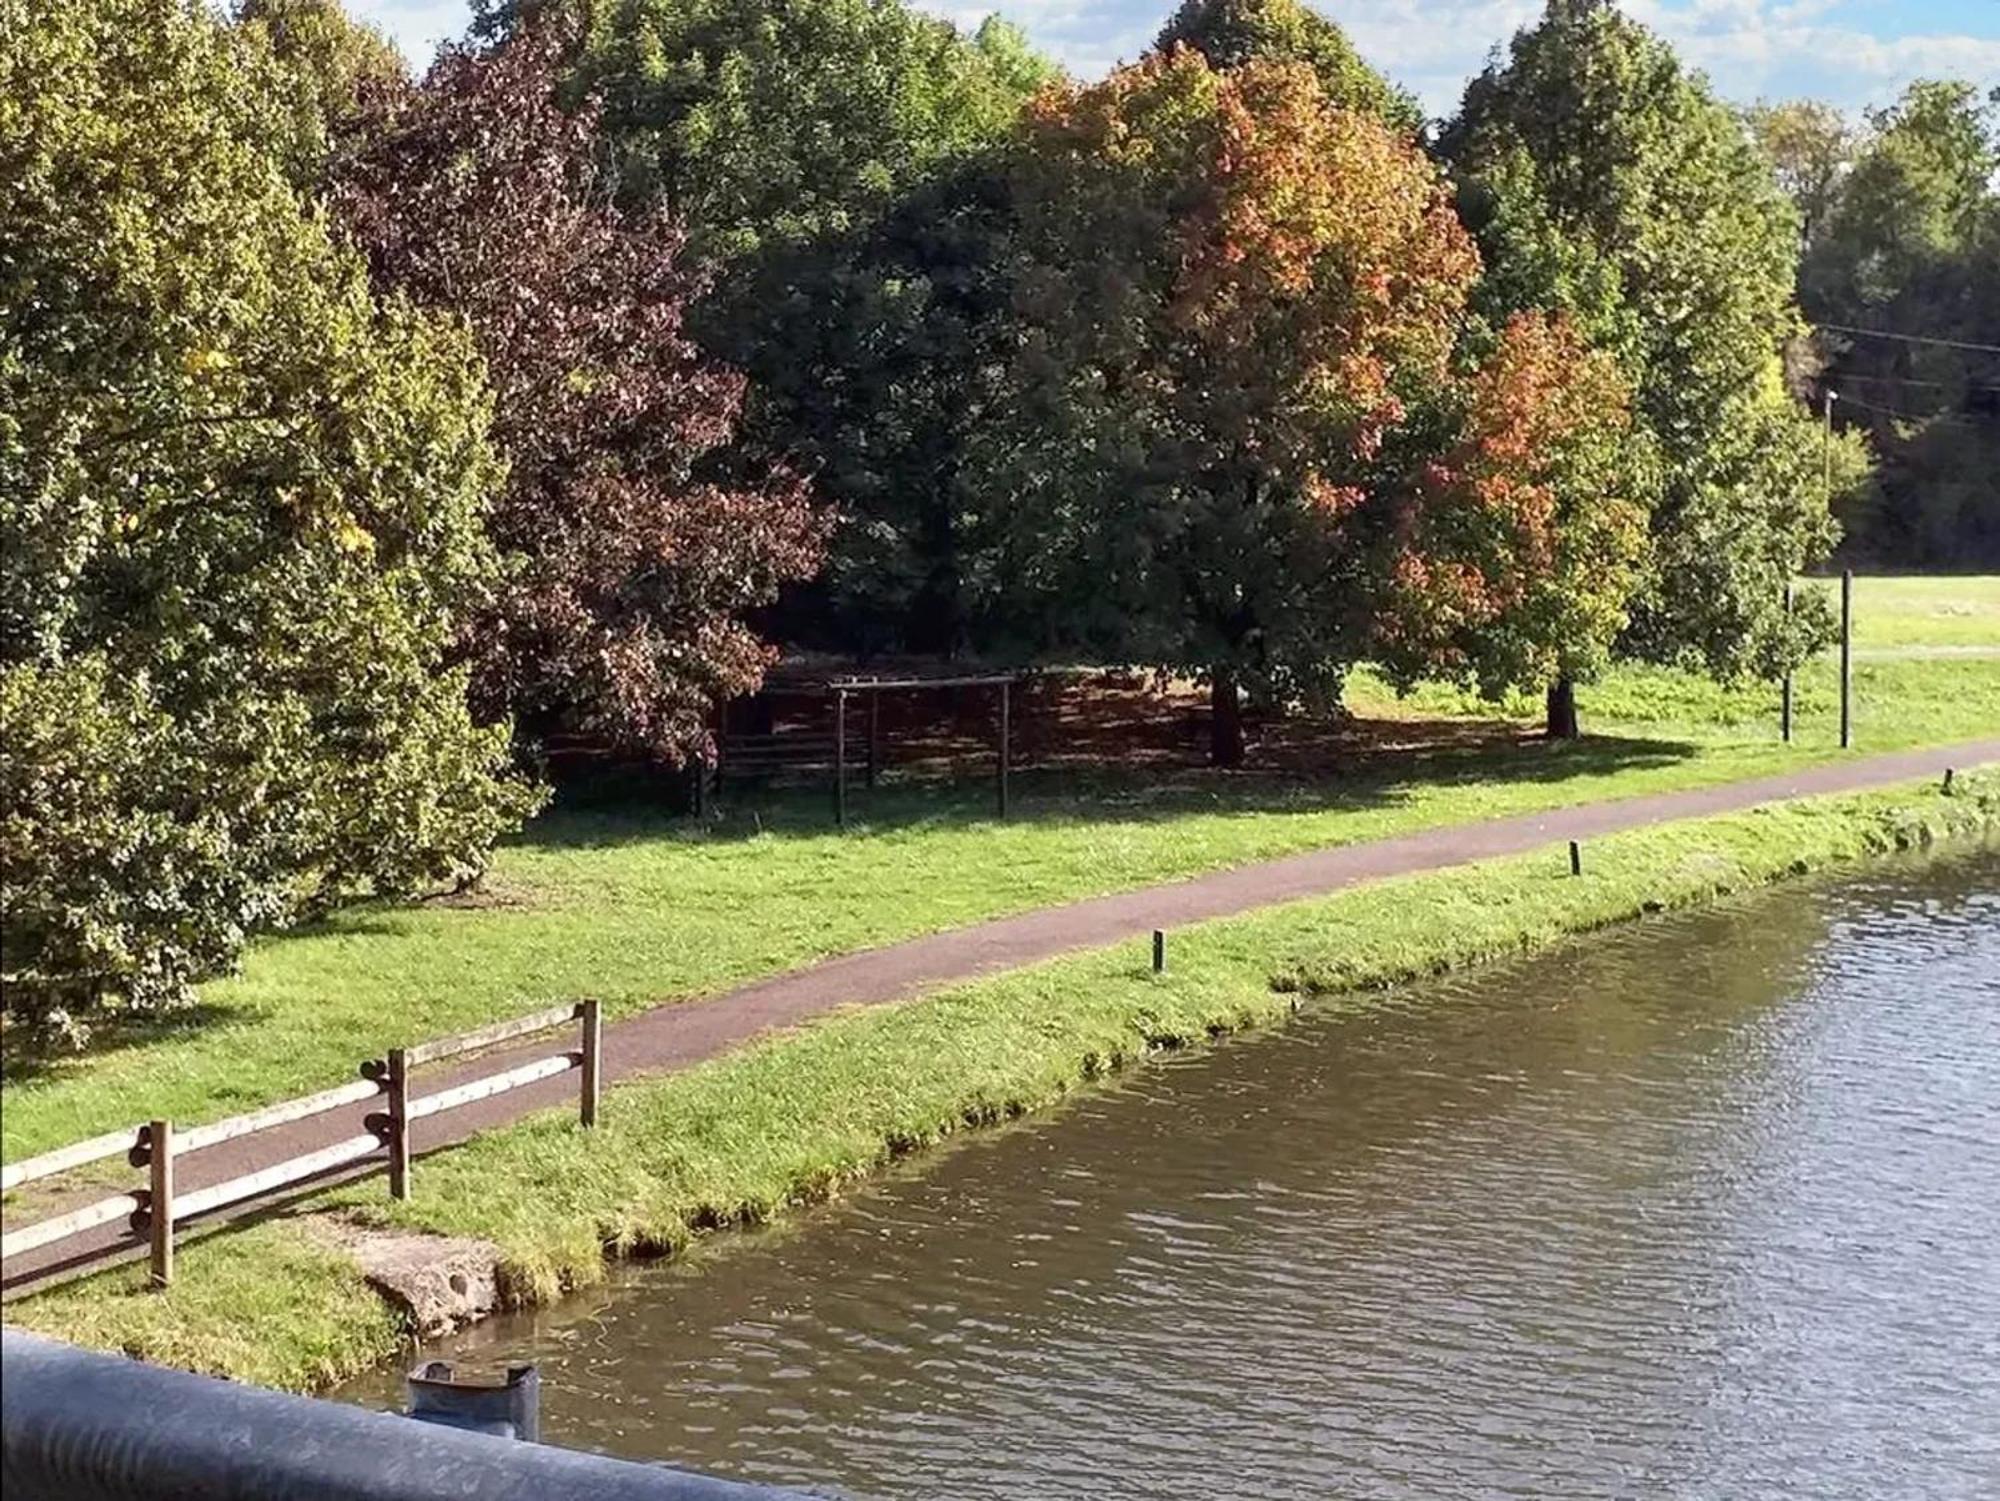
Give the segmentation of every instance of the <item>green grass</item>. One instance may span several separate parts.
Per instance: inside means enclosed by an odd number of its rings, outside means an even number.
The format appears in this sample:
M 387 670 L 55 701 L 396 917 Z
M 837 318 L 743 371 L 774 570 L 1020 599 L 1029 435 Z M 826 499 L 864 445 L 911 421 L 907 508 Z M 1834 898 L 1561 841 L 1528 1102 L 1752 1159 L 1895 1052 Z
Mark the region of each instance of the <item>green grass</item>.
M 1594 840 L 1584 879 L 1571 879 L 1560 847 L 1462 869 L 1411 876 L 1177 932 L 1170 971 L 1155 976 L 1137 945 L 1073 956 L 892 1006 L 846 1013 L 676 1075 L 628 1084 L 609 1093 L 602 1127 L 586 1134 L 565 1111 L 538 1116 L 418 1163 L 407 1203 L 387 1202 L 379 1179 L 332 1192 L 313 1206 L 367 1224 L 490 1238 L 501 1248 L 503 1283 L 515 1300 L 530 1303 L 603 1276 L 607 1251 L 674 1250 L 702 1229 L 767 1219 L 962 1129 L 1043 1107 L 1093 1079 L 1160 1051 L 1284 1017 L 1299 1003 L 1359 1010 L 1381 1004 L 1383 987 L 1487 959 L 1539 949 L 1602 926 L 1852 860 L 2000 824 L 2000 775 L 1966 776 L 1955 797 L 1931 787 L 1791 803 Z M 173 1290 L 149 1293 L 138 1270 L 114 1272 L 16 1304 L 9 1315 L 24 1327 L 177 1365 L 297 1388 L 323 1384 L 393 1354 L 399 1335 L 359 1276 L 294 1217 L 201 1238 L 183 1248 Z
M 350 1078 L 359 1058 L 567 997 L 598 994 L 613 1016 L 700 994 L 824 957 L 1017 911 L 1327 845 L 1385 837 L 1422 827 L 1755 776 L 1835 755 L 1836 682 L 1825 661 L 1801 675 L 1796 745 L 1779 745 L 1770 687 L 1724 688 L 1683 673 L 1625 668 L 1580 695 L 1590 740 L 1554 747 L 1504 734 L 1472 747 L 1377 756 L 1311 781 L 1252 773 L 1028 773 L 1017 779 L 1016 819 L 994 822 L 983 786 L 894 785 L 855 800 L 860 821 L 845 834 L 830 829 L 823 796 L 795 794 L 740 807 L 707 829 L 647 810 L 554 812 L 499 854 L 488 907 L 370 906 L 253 946 L 239 976 L 207 985 L 195 1011 L 100 1033 L 92 1050 L 68 1057 L 7 1053 L 0 1149 L 11 1160 L 153 1116 L 195 1124 Z M 1860 751 L 1967 739 L 2000 728 L 2000 658 L 1863 660 L 1856 668 Z M 1857 590 L 1860 627 L 1885 639 L 1972 632 L 2000 647 L 2000 579 L 1862 580 Z M 1493 717 L 1493 708 L 1430 688 L 1399 705 L 1364 676 L 1352 694 L 1361 715 Z M 1531 721 L 1537 706 L 1524 700 L 1502 710 Z
M 1856 648 L 1863 651 L 1915 646 L 1971 646 L 2000 649 L 2000 576 L 1956 576 L 1952 577 L 1858 577 L 1856 581 Z M 1818 582 L 1837 601 L 1838 583 Z

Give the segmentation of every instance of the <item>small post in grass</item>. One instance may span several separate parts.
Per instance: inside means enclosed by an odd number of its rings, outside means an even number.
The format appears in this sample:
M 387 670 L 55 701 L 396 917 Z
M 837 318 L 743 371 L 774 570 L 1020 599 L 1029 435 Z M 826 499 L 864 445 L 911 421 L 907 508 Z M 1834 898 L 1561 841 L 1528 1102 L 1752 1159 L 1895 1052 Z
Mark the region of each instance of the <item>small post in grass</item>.
M 153 1120 L 149 1126 L 149 1174 L 148 1225 L 150 1249 L 150 1282 L 154 1288 L 166 1288 L 172 1283 L 174 1254 L 174 1147 L 171 1123 L 166 1120 Z
M 580 1124 L 589 1129 L 597 1124 L 601 1094 L 601 1050 L 602 1046 L 601 1003 L 596 997 L 583 1000 L 580 1008 L 581 1044 Z
M 1942 791 L 1944 795 L 1949 796 L 1953 795 L 1954 787 L 1954 768 L 1947 767 L 1944 773 Z
M 1163 931 L 1155 929 L 1152 934 L 1152 968 L 1155 973 L 1163 973 L 1165 966 L 1165 935 Z
M 846 726 L 847 694 L 845 690 L 838 690 L 835 699 L 835 749 L 834 764 L 836 825 L 844 828 L 846 820 L 845 772 L 846 768 Z
M 1840 746 L 1844 749 L 1851 747 L 1852 651 L 1852 618 L 1853 572 L 1847 568 L 1842 574 L 1841 599 L 1840 678 Z
M 1789 745 L 1792 738 L 1793 701 L 1793 673 L 1788 665 L 1782 677 L 1781 690 L 1781 741 Z M 1788 624 L 1794 608 L 1794 587 L 1789 578 L 1784 586 L 1783 599 L 1784 612 Z
M 392 1199 L 407 1200 L 410 1157 L 409 1122 L 409 1072 L 404 1048 L 393 1048 L 387 1054 L 387 1138 L 389 1186 Z
M 1571 840 L 1569 844 L 1569 853 L 1571 873 L 1572 877 L 1579 877 L 1582 873 L 1581 848 L 1579 841 Z

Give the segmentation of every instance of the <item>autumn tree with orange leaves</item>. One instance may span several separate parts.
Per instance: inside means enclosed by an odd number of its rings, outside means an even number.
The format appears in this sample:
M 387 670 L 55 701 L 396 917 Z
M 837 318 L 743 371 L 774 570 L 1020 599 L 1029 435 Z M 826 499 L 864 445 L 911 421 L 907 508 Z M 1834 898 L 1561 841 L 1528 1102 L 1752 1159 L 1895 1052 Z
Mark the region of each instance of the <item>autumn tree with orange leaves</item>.
M 1512 317 L 1485 358 L 1471 373 L 1438 388 L 1447 441 L 1435 456 L 1419 461 L 1394 509 L 1398 527 L 1371 658 L 1403 687 L 1425 677 L 1461 680 L 1495 698 L 1510 688 L 1589 681 L 1607 665 L 1611 646 L 1628 622 L 1626 603 L 1641 586 L 1648 545 L 1646 505 L 1657 460 L 1649 435 L 1632 420 L 1630 388 L 1612 356 L 1594 346 L 1564 317 L 1526 312 Z M 1574 695 L 1559 691 L 1551 706 L 1574 736 Z
M 1585 664 L 1617 627 L 1636 542 L 1621 510 L 1616 431 L 1625 398 L 1614 377 L 1560 324 L 1521 322 L 1507 329 L 1485 365 L 1466 370 L 1467 302 L 1481 265 L 1438 174 L 1416 146 L 1373 117 L 1330 106 L 1309 68 L 1259 61 L 1218 73 L 1194 50 L 1176 47 L 1088 87 L 1048 90 L 1031 109 L 1011 167 L 1017 222 L 1012 409 L 982 435 L 984 473 L 1005 528 L 997 585 L 1042 650 L 1061 645 L 1198 677 L 1211 690 L 1214 761 L 1242 759 L 1241 694 L 1269 704 L 1333 701 L 1351 664 L 1381 651 L 1400 673 L 1451 672 L 1490 686 L 1541 679 L 1553 654 Z

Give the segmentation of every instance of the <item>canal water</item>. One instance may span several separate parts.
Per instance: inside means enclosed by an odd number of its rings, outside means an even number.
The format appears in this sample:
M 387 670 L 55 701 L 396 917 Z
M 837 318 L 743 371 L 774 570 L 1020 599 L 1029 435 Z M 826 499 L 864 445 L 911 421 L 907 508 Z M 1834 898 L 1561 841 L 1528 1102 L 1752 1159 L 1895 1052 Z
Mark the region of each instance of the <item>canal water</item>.
M 1415 989 L 1367 1017 L 1313 1017 L 1149 1070 L 1056 1112 L 963 1143 L 782 1228 L 719 1242 L 685 1264 L 624 1268 L 609 1287 L 541 1313 L 490 1323 L 433 1352 L 477 1364 L 542 1363 L 545 1438 L 849 1497 L 921 1498 L 1966 1497 L 2000 1497 L 2000 847 L 1765 893 L 1715 911 L 1651 920 L 1546 956 Z M 392 1406 L 391 1372 L 345 1394 Z

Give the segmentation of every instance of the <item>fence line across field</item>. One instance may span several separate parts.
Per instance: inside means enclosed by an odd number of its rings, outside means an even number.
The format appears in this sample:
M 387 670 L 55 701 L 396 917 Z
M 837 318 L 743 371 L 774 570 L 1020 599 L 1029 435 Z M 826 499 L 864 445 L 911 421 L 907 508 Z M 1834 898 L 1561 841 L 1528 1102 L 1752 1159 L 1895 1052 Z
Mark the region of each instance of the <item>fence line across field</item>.
M 596 1125 L 601 1103 L 602 1021 L 599 1001 L 590 999 L 543 1010 L 448 1037 L 388 1051 L 386 1058 L 364 1060 L 357 1081 L 202 1126 L 180 1129 L 161 1119 L 77 1142 L 4 1167 L 0 1187 L 6 1191 L 120 1154 L 132 1167 L 148 1169 L 148 1184 L 0 1234 L 0 1263 L 122 1219 L 148 1242 L 152 1282 L 162 1288 L 173 1281 L 174 1229 L 178 1223 L 309 1180 L 343 1166 L 380 1154 L 385 1159 L 392 1197 L 407 1198 L 414 1122 L 571 1071 L 579 1071 L 579 1119 L 585 1128 Z M 364 1101 L 384 1095 L 386 1108 L 366 1115 L 364 1133 L 203 1188 L 177 1191 L 175 1168 L 188 1154 Z M 580 1025 L 578 1047 L 413 1098 L 412 1075 L 416 1069 L 572 1024 Z

